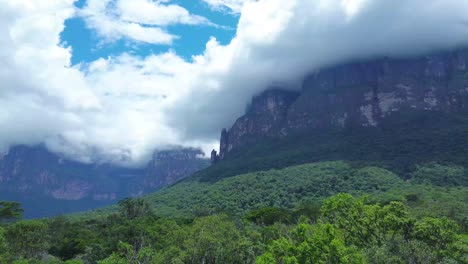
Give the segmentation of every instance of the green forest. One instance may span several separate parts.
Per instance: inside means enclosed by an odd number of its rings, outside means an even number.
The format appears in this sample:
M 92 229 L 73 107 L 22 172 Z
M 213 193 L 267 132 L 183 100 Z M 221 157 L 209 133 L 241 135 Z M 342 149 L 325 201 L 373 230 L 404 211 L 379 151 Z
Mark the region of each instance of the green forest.
M 344 160 L 312 163 L 239 175 L 212 182 L 193 177 L 156 193 L 138 199 L 124 199 L 115 206 L 91 212 L 37 220 L 21 220 L 21 206 L 13 202 L 1 202 L 0 213 L 2 224 L 0 228 L 0 263 L 97 263 L 101 264 L 154 263 L 264 263 L 290 264 L 295 263 L 468 263 L 468 191 L 465 167 L 431 162 L 415 166 L 410 173 L 410 180 L 382 167 L 358 165 Z

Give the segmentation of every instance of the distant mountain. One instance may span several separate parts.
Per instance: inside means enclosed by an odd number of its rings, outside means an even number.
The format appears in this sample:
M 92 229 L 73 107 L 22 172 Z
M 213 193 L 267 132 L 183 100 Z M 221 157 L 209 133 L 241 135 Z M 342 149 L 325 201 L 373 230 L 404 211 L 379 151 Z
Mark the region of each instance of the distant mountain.
M 50 152 L 43 146 L 28 147 L 24 146 L 17 146 L 10 149 L 8 153 L 0 156 L 0 200 L 13 200 L 20 201 L 25 208 L 25 217 L 41 217 L 83 210 L 87 210 L 111 204 L 125 197 L 132 197 L 157 190 L 190 175 L 196 171 L 206 167 L 208 161 L 203 159 L 201 151 L 194 149 L 180 149 L 155 153 L 153 158 L 145 168 L 138 168 L 134 169 L 115 166 L 107 164 L 85 164 L 65 159 L 59 155 Z
M 209 165 L 209 161 L 201 158 L 204 156 L 203 152 L 197 149 L 186 148 L 184 149 L 177 149 L 173 150 L 156 152 L 153 156 L 153 159 L 150 161 L 145 170 L 145 174 L 143 182 L 144 190 L 146 192 L 150 192 L 175 183 L 180 180 L 185 178 L 195 172 L 205 168 Z

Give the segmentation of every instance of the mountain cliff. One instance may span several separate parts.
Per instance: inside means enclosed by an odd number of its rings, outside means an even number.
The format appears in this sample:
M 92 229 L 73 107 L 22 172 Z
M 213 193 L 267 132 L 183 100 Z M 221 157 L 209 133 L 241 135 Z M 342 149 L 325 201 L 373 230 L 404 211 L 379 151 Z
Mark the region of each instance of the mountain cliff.
M 153 156 L 153 158 L 149 163 L 145 170 L 144 187 L 147 193 L 175 183 L 199 170 L 206 168 L 209 164 L 208 160 L 202 159 L 204 153 L 198 149 L 186 148 L 188 149 L 178 149 L 167 151 L 156 152 Z
M 283 139 L 289 135 L 312 134 L 321 130 L 338 130 L 343 131 L 355 128 L 381 128 L 397 119 L 402 120 L 410 116 L 425 116 L 429 118 L 442 115 L 454 117 L 468 117 L 468 49 L 462 49 L 457 51 L 432 54 L 420 57 L 400 59 L 384 58 L 329 67 L 309 74 L 303 81 L 301 91 L 295 92 L 276 88 L 267 90 L 253 99 L 244 116 L 240 117 L 229 130 L 222 130 L 219 155 L 211 159 L 226 159 L 234 151 L 255 142 L 260 138 Z
M 0 200 L 16 200 L 21 202 L 25 208 L 27 217 L 37 217 L 90 209 L 110 204 L 125 197 L 132 197 L 160 189 L 188 176 L 207 166 L 207 161 L 202 158 L 202 152 L 194 149 L 180 149 L 156 152 L 151 160 L 145 168 L 127 168 L 104 164 L 85 164 L 69 160 L 51 152 L 42 146 L 29 147 L 25 146 L 17 146 L 10 149 L 8 153 L 0 156 Z

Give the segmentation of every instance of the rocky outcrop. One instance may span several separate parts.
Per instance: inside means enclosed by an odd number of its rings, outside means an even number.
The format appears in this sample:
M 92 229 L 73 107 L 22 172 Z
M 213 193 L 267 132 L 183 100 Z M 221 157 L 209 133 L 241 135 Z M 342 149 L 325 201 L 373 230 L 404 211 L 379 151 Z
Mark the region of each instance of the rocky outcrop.
M 311 130 L 332 128 L 339 129 L 356 126 L 361 127 L 378 127 L 395 113 L 418 112 L 450 112 L 468 115 L 468 49 L 441 53 L 410 59 L 398 59 L 384 58 L 370 61 L 340 65 L 312 73 L 304 79 L 300 93 L 276 90 L 268 90 L 254 98 L 245 115 L 239 118 L 229 130 L 223 130 L 221 137 L 219 158 L 224 159 L 232 151 L 260 137 L 282 138 L 292 133 L 306 133 Z
M 211 164 L 216 164 L 219 160 L 219 156 L 217 151 L 213 149 L 211 153 L 211 159 L 210 157 Z
M 274 137 L 280 135 L 285 132 L 283 124 L 287 121 L 288 110 L 295 100 L 297 100 L 299 93 L 290 91 L 285 91 L 277 89 L 271 89 L 253 98 L 252 102 L 247 108 L 246 114 L 243 117 L 239 118 L 230 130 L 223 129 L 221 134 L 219 159 L 221 160 L 225 158 L 227 154 L 234 148 L 252 141 L 257 137 L 270 136 Z

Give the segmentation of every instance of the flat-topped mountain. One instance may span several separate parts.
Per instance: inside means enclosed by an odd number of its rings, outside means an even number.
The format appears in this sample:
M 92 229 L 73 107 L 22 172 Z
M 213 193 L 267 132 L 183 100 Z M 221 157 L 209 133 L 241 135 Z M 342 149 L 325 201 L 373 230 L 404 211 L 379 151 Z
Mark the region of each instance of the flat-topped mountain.
M 301 90 L 297 92 L 284 90 L 280 88 L 270 89 L 254 97 L 245 114 L 237 120 L 231 128 L 222 132 L 220 143 L 219 159 L 224 159 L 232 151 L 256 141 L 260 138 L 284 138 L 292 134 L 305 134 L 324 129 L 344 130 L 358 127 L 365 128 L 382 127 L 392 119 L 413 116 L 417 114 L 426 116 L 445 115 L 461 117 L 468 117 L 468 49 L 462 49 L 457 51 L 433 54 L 421 57 L 400 59 L 384 58 L 335 66 L 312 73 L 303 80 Z

